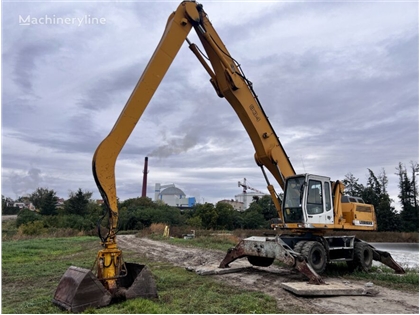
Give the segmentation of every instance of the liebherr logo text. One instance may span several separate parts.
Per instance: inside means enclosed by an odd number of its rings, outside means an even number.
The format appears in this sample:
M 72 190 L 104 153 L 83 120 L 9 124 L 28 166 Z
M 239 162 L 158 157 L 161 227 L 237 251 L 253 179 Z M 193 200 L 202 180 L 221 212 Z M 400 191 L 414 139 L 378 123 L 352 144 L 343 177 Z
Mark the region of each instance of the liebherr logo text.
M 106 24 L 106 19 L 104 18 L 93 17 L 89 15 L 85 15 L 81 17 L 57 17 L 54 15 L 45 15 L 41 17 L 33 17 L 30 15 L 25 16 L 19 15 L 19 25 L 23 25 L 27 26 L 32 25 L 75 25 L 79 26 L 84 25 L 102 25 Z
M 258 115 L 258 114 L 253 104 L 252 103 L 249 107 L 254 117 L 256 118 L 257 122 L 261 120 L 259 116 Z

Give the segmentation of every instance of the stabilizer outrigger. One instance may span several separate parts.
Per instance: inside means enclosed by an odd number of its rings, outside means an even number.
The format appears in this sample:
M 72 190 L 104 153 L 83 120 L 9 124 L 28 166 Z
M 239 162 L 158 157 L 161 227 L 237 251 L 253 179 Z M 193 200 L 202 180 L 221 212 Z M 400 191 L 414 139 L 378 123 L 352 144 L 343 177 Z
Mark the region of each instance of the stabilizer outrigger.
M 389 252 L 379 250 L 374 247 L 370 244 L 358 239 L 356 239 L 357 241 L 362 242 L 366 244 L 371 248 L 372 252 L 372 259 L 379 262 L 389 267 L 395 271 L 395 273 L 400 274 L 405 274 L 405 271 L 401 265 L 400 265 L 394 260 Z
M 279 236 L 273 237 L 262 237 L 252 236 L 241 241 L 233 248 L 229 249 L 225 257 L 218 267 L 221 268 L 228 268 L 230 263 L 239 258 L 245 257 L 247 256 L 251 264 L 265 267 L 271 265 L 274 260 L 276 259 L 297 270 L 309 278 L 309 284 L 325 284 L 324 280 L 318 275 L 308 263 L 306 258 L 302 255 L 292 250 Z
M 367 272 L 372 265 L 373 260 L 380 262 L 391 268 L 398 274 L 404 274 L 405 270 L 394 260 L 389 252 L 379 250 L 368 243 L 359 239 L 354 236 L 331 236 L 317 237 L 312 234 L 308 233 L 300 236 L 294 235 L 278 235 L 274 237 L 268 237 L 254 236 L 243 239 L 234 247 L 228 250 L 227 254 L 220 264 L 218 268 L 228 268 L 230 263 L 240 258 L 246 257 L 251 264 L 255 266 L 267 267 L 271 265 L 275 259 L 297 270 L 308 278 L 310 284 L 326 284 L 320 275 L 325 269 L 328 262 L 335 261 L 346 261 L 348 266 L 351 270 L 358 269 Z

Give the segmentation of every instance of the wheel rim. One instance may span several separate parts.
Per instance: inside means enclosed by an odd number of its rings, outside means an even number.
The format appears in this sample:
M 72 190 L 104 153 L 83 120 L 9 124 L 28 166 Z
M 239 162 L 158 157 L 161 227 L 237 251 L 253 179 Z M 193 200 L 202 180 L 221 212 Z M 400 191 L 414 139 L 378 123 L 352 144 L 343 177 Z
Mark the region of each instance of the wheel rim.
M 323 260 L 322 259 L 322 255 L 320 251 L 319 250 L 315 250 L 312 255 L 312 260 L 311 258 L 312 264 L 313 266 L 317 266 L 317 267 L 321 265 Z
M 356 264 L 357 268 L 361 270 L 361 271 L 368 272 L 372 264 L 372 262 L 373 254 L 371 249 L 367 244 L 363 243 L 357 243 L 355 246 L 355 252 L 354 263 Z
M 367 248 L 363 253 L 363 258 L 365 265 L 368 265 L 369 263 L 369 252 Z
M 309 264 L 314 270 L 314 271 L 318 273 L 322 273 L 325 271 L 327 259 L 325 251 L 323 247 L 319 242 L 313 241 L 309 241 L 304 244 L 301 254 L 305 256 L 306 257 Z

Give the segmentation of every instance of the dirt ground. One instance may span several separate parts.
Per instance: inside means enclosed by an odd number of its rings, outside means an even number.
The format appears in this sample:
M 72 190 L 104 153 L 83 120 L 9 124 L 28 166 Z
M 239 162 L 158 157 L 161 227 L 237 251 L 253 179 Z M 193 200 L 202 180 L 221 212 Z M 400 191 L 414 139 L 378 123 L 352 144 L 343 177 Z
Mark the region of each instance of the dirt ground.
M 17 215 L 2 215 L 2 221 L 12 220 L 17 218 Z
M 228 284 L 241 288 L 260 291 L 275 298 L 280 309 L 284 309 L 285 306 L 298 307 L 306 313 L 331 314 L 419 314 L 419 295 L 414 293 L 406 293 L 377 286 L 373 286 L 380 293 L 375 296 L 348 296 L 300 297 L 282 288 L 280 283 L 289 282 L 302 282 L 306 279 L 296 272 L 276 266 L 264 267 L 252 267 L 244 257 L 230 264 L 231 268 L 240 267 L 250 267 L 243 271 L 219 275 L 207 275 Z M 181 247 L 145 238 L 138 238 L 133 235 L 119 235 L 118 240 L 119 248 L 141 253 L 153 261 L 166 261 L 176 266 L 196 269 L 207 267 L 217 266 L 227 253 L 220 251 Z M 344 279 L 326 278 L 326 283 L 344 282 Z M 353 282 L 354 285 L 363 287 L 366 282 Z

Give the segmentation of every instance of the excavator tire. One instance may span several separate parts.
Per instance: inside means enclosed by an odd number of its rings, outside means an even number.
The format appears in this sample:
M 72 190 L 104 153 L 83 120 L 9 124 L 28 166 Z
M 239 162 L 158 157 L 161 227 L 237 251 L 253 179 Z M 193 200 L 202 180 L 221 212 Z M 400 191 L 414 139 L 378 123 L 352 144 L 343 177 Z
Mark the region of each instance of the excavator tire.
M 247 256 L 248 261 L 254 266 L 267 267 L 271 265 L 274 261 L 274 258 L 261 257 L 257 256 Z
M 327 264 L 327 258 L 325 249 L 322 244 L 316 241 L 307 241 L 303 246 L 301 252 L 301 254 L 307 258 L 308 262 L 315 272 L 319 274 L 323 273 L 325 271 Z M 300 243 L 296 244 L 297 245 Z
M 305 245 L 307 241 L 301 241 L 297 242 L 293 249 L 295 252 L 300 253 L 302 252 L 302 249 L 304 245 Z
M 354 270 L 357 269 L 364 272 L 368 272 L 372 265 L 373 256 L 373 252 L 369 245 L 363 242 L 356 242 L 354 248 L 354 256 L 353 261 L 351 261 L 347 263 L 350 270 Z

